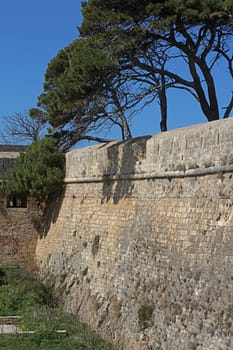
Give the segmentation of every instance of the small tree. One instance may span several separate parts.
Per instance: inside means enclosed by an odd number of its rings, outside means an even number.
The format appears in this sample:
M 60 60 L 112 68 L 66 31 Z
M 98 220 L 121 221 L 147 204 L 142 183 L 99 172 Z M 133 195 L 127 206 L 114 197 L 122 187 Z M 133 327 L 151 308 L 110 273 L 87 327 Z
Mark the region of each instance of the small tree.
M 14 194 L 26 194 L 43 201 L 49 194 L 57 189 L 62 184 L 64 176 L 64 154 L 57 151 L 57 147 L 54 139 L 50 137 L 46 137 L 38 141 L 33 142 L 16 160 L 16 167 L 10 171 L 7 177 L 3 182 L 1 186 L 3 192 Z
M 30 143 L 38 140 L 42 137 L 43 131 L 45 128 L 46 121 L 44 117 L 44 113 L 38 109 L 31 109 L 30 114 L 26 113 L 14 113 L 13 115 L 7 116 L 3 120 L 0 132 L 0 138 L 3 142 L 8 144 L 11 143 Z

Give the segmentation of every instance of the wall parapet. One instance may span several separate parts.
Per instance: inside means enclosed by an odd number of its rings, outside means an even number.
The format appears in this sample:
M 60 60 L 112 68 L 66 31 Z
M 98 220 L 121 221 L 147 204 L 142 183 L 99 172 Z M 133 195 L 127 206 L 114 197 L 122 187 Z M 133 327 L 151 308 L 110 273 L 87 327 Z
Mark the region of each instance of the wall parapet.
M 162 133 L 149 138 L 149 136 L 136 138 L 125 142 L 114 141 L 107 144 L 97 145 L 75 150 L 66 154 L 66 174 L 65 183 L 80 182 L 96 182 L 131 179 L 139 180 L 148 178 L 156 178 L 198 176 L 223 172 L 232 172 L 233 160 L 233 119 L 228 119 Z

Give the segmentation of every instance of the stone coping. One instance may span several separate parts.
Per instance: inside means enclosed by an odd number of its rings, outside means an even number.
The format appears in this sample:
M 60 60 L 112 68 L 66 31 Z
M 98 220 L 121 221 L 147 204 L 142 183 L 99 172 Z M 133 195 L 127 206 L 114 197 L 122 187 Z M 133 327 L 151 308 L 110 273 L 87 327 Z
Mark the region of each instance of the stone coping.
M 129 180 L 139 180 L 152 179 L 175 178 L 182 178 L 189 177 L 204 176 L 213 174 L 224 173 L 229 173 L 233 172 L 233 164 L 229 165 L 221 166 L 217 166 L 206 168 L 202 168 L 190 169 L 183 171 L 172 171 L 149 173 L 127 174 L 106 175 L 93 177 L 66 177 L 64 181 L 66 184 L 73 183 L 81 183 L 102 182 L 106 181 Z

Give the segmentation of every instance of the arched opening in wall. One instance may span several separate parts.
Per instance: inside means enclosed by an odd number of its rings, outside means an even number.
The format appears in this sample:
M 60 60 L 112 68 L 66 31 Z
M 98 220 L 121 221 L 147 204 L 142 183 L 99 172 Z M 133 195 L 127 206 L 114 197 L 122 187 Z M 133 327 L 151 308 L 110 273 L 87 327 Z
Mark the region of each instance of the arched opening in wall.
M 27 196 L 25 195 L 9 195 L 7 199 L 7 207 L 10 208 L 27 208 Z

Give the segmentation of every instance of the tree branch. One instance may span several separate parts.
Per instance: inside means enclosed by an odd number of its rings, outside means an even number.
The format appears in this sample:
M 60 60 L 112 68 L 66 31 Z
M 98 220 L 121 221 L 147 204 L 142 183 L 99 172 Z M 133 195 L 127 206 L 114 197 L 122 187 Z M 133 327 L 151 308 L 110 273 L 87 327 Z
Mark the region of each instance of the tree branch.
M 231 111 L 233 108 L 233 91 L 232 94 L 230 102 L 226 109 L 225 113 L 224 114 L 223 118 L 228 118 L 230 115 Z

